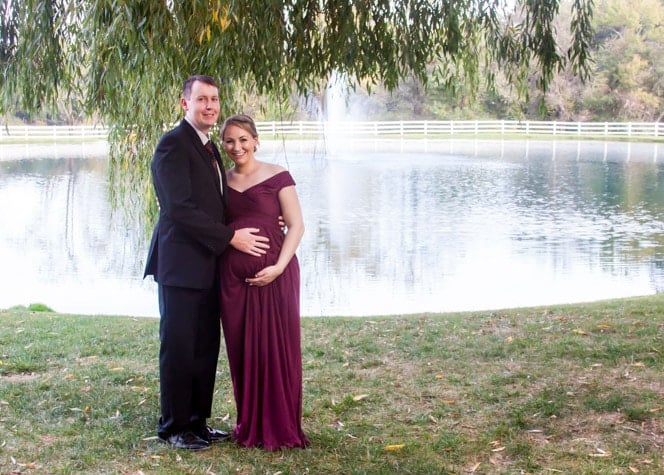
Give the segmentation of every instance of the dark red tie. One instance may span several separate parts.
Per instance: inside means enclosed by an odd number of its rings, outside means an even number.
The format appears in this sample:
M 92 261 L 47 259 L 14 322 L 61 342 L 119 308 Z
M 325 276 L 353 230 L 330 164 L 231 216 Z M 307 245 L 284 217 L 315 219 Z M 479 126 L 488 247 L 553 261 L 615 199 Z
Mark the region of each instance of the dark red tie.
M 210 140 L 204 144 L 204 146 L 211 158 L 212 165 L 220 180 L 221 178 L 221 173 L 218 162 L 216 160 L 211 140 Z

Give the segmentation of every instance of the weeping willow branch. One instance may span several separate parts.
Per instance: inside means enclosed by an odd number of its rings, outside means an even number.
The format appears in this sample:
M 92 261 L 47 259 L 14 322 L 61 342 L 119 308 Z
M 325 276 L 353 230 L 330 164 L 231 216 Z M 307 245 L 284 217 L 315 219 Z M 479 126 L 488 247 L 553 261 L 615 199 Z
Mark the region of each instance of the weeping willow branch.
M 2 0 L 0 65 L 2 69 L 0 113 L 15 110 L 35 111 L 52 106 L 63 97 L 81 101 L 81 107 L 111 127 L 110 145 L 111 183 L 119 202 L 132 207 L 129 190 L 141 200 L 153 202 L 149 180 L 149 161 L 160 134 L 182 116 L 178 102 L 182 81 L 191 74 L 209 74 L 221 82 L 222 116 L 242 110 L 241 98 L 248 92 L 282 98 L 294 93 L 315 93 L 334 73 L 364 84 L 382 84 L 394 90 L 404 78 L 416 77 L 422 84 L 435 83 L 452 88 L 461 83 L 474 90 L 482 81 L 492 83 L 493 71 L 484 79 L 481 72 L 499 70 L 520 93 L 527 94 L 526 82 L 534 66 L 539 72 L 538 87 L 545 92 L 555 70 L 568 66 L 583 79 L 590 69 L 592 0 L 557 1 L 525 0 L 510 2 L 497 0 L 232 0 Z M 571 9 L 571 45 L 557 45 L 553 21 L 562 5 Z

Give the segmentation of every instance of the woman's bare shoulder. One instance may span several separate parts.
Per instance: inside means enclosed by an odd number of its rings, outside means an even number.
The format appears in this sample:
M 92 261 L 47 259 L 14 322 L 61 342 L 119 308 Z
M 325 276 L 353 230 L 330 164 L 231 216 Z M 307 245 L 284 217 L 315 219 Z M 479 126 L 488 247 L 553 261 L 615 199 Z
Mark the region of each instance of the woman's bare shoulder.
M 273 175 L 281 172 L 286 170 L 287 169 L 282 166 L 277 164 L 272 163 L 262 162 L 262 167 L 263 165 L 264 169 L 268 174 Z

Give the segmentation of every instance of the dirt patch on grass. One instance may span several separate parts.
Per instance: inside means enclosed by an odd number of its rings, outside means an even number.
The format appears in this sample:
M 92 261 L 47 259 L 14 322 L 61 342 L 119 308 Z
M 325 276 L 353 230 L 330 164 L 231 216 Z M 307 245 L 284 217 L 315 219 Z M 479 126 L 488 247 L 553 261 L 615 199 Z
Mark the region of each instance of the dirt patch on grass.
M 564 426 L 556 428 L 561 432 L 573 436 L 573 441 L 582 441 L 588 445 L 599 447 L 613 446 L 618 447 L 631 444 L 642 447 L 647 447 L 655 451 L 661 450 L 664 445 L 664 429 L 662 421 L 658 419 L 650 419 L 639 422 L 627 420 L 624 414 L 618 413 L 598 414 L 590 412 L 586 417 L 575 416 L 574 421 L 565 421 Z
M 1 381 L 5 381 L 11 383 L 33 382 L 38 376 L 36 373 L 23 373 L 21 374 L 11 374 L 1 375 L 0 378 Z

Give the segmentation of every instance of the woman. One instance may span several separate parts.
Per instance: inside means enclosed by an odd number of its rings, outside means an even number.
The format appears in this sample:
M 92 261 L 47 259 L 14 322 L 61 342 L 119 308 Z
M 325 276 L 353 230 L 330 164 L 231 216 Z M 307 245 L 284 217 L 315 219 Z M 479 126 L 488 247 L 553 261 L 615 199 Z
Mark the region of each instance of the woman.
M 232 435 L 240 445 L 275 450 L 282 448 L 308 446 L 308 440 L 301 427 L 302 407 L 302 369 L 300 339 L 299 291 L 300 285 L 299 265 L 295 253 L 304 231 L 302 214 L 293 179 L 287 170 L 280 166 L 259 161 L 253 156 L 259 145 L 258 134 L 253 120 L 245 115 L 236 115 L 225 120 L 221 133 L 222 147 L 235 166 L 227 171 L 227 225 L 235 229 L 246 227 L 259 228 L 258 234 L 269 237 L 270 247 L 264 256 L 252 256 L 230 249 L 221 257 L 221 317 L 237 409 L 237 423 Z M 281 214 L 287 227 L 287 234 L 280 228 L 278 218 Z

